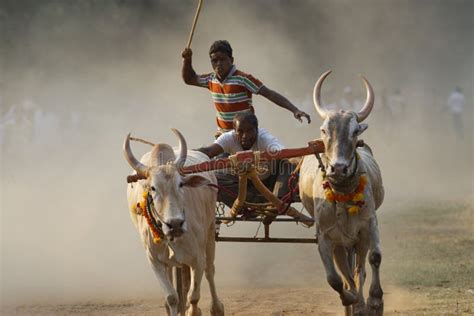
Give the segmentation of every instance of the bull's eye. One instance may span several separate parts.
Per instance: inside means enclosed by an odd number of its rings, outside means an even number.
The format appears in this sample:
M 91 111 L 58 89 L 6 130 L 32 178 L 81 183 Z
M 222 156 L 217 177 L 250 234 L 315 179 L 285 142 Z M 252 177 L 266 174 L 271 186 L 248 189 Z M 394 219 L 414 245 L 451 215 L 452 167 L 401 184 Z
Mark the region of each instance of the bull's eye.
M 326 131 L 323 129 L 321 129 L 321 133 L 324 135 L 327 135 Z
M 179 188 L 182 188 L 184 185 L 184 183 L 182 182 L 179 183 Z
M 157 191 L 156 190 L 154 186 L 151 186 L 151 190 L 153 191 Z

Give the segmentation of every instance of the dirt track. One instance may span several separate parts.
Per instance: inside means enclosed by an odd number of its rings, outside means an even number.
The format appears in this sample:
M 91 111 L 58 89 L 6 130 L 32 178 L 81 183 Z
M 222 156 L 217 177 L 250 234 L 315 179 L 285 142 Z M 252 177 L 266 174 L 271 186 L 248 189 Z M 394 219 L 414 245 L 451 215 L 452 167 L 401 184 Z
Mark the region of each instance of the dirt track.
M 464 251 L 474 247 L 474 237 L 472 232 L 473 216 L 472 204 L 438 204 L 438 205 L 418 206 L 391 213 L 382 213 L 379 217 L 382 234 L 384 257 L 382 265 L 382 283 L 385 293 L 385 314 L 390 315 L 453 315 L 474 313 L 473 253 Z M 257 282 L 262 286 L 258 288 L 250 284 L 235 287 L 219 285 L 219 294 L 225 306 L 227 315 L 339 315 L 344 313 L 336 294 L 325 282 L 325 277 L 319 262 L 306 262 L 303 258 L 310 258 L 302 251 L 297 251 L 299 255 L 289 254 L 296 266 L 289 263 L 276 262 L 275 267 L 287 273 L 273 280 L 266 276 L 266 282 Z M 145 298 L 107 301 L 81 302 L 72 304 L 26 305 L 4 309 L 2 315 L 68 315 L 75 314 L 98 315 L 165 315 L 163 295 L 157 294 L 155 298 L 148 292 Z M 201 307 L 204 315 L 209 314 L 210 299 L 207 286 L 203 285 Z M 247 280 L 260 277 L 264 272 L 255 270 L 255 275 L 247 274 Z M 365 286 L 366 292 L 370 281 L 370 269 L 368 269 L 368 279 Z M 284 286 L 285 278 L 296 285 Z M 221 277 L 217 280 L 224 278 L 222 271 L 228 271 L 221 267 Z M 288 271 L 289 266 L 294 270 Z
M 474 313 L 473 253 L 464 251 L 474 247 L 474 237 L 472 231 L 473 209 L 470 203 L 453 204 L 439 203 L 437 205 L 419 206 L 381 214 L 379 218 L 382 234 L 384 257 L 382 265 L 382 278 L 385 295 L 385 314 L 390 315 L 453 315 Z M 296 270 L 290 271 L 272 280 L 266 280 L 261 288 L 255 288 L 250 284 L 236 288 L 231 285 L 220 287 L 220 296 L 225 306 L 227 315 L 338 315 L 344 313 L 337 296 L 327 285 L 319 262 L 314 263 L 301 260 L 305 256 L 298 252 L 301 256 L 290 254 L 291 258 L 298 262 Z M 75 314 L 98 315 L 166 315 L 162 299 L 147 292 L 146 299 L 133 299 L 109 301 L 79 302 L 74 304 L 30 305 L 11 307 L 3 310 L 3 315 L 71 315 Z M 204 315 L 209 314 L 209 296 L 207 286 L 203 285 L 201 307 Z M 248 279 L 257 278 L 264 272 L 256 270 L 253 276 L 250 271 Z M 311 284 L 298 286 L 290 283 L 304 284 L 305 277 Z M 370 281 L 370 270 L 369 268 L 366 290 Z M 291 286 L 284 286 L 286 277 Z M 262 255 L 266 255 L 261 249 L 257 251 Z
M 301 288 L 269 288 L 265 289 L 234 290 L 226 289 L 219 291 L 225 306 L 227 315 L 334 315 L 341 314 L 342 310 L 340 306 L 336 295 L 327 289 Z M 83 314 L 92 315 L 166 315 L 162 300 L 151 299 L 147 300 L 129 300 L 109 302 L 82 303 L 66 305 L 49 305 L 27 306 L 16 309 L 17 315 L 47 315 L 51 314 L 58 315 Z M 413 295 L 401 290 L 388 288 L 385 296 L 387 308 L 386 314 L 392 314 L 407 313 L 411 308 L 420 307 L 425 299 L 422 295 L 418 295 L 416 304 L 411 303 Z M 201 305 L 203 315 L 209 315 L 209 309 L 210 299 L 206 292 Z M 392 308 L 397 305 L 401 307 Z

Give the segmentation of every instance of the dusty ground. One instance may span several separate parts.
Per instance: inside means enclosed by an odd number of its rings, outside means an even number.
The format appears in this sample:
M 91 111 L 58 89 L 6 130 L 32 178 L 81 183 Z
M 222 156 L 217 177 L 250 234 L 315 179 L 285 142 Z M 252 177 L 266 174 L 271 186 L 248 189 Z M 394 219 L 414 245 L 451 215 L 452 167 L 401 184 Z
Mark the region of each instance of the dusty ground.
M 386 315 L 474 315 L 474 257 L 473 208 L 471 202 L 461 203 L 411 203 L 404 204 L 396 205 L 380 214 L 379 223 L 382 233 L 383 256 L 382 271 Z M 283 286 L 282 280 L 277 280 L 278 285 L 274 285 L 269 281 L 259 288 L 254 284 L 235 288 L 228 286 L 220 289 L 220 295 L 225 306 L 227 315 L 339 315 L 344 313 L 337 296 L 327 285 L 319 263 L 310 263 L 301 261 L 301 269 L 314 264 L 318 266 L 314 271 L 315 275 L 308 278 L 310 284 Z M 76 314 L 93 315 L 165 315 L 163 298 L 150 296 L 146 299 L 129 299 L 125 300 L 80 302 L 72 304 L 33 305 L 11 306 L 4 309 L 2 315 L 72 315 Z M 209 314 L 209 298 L 207 287 L 204 286 L 201 306 L 204 315 Z M 366 290 L 370 281 L 368 278 Z

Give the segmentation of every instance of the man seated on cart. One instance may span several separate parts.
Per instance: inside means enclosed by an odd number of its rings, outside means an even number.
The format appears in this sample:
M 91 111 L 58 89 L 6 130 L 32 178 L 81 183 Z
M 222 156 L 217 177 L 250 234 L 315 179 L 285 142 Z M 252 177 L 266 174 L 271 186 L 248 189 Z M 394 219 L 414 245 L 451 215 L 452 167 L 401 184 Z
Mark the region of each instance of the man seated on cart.
M 252 112 L 241 112 L 236 115 L 233 120 L 233 130 L 224 133 L 219 136 L 212 145 L 197 149 L 211 158 L 215 157 L 223 153 L 234 154 L 245 150 L 275 152 L 285 148 L 274 135 L 272 135 L 265 129 L 258 127 L 258 119 Z M 274 160 L 271 164 L 267 166 L 268 171 L 259 174 L 259 178 L 268 189 L 273 190 L 273 194 L 279 198 L 281 198 L 289 192 L 288 183 L 289 178 L 294 168 L 286 159 L 281 160 Z M 226 171 L 219 171 L 215 173 L 218 181 L 219 186 L 225 188 L 225 190 L 219 190 L 218 197 L 218 201 L 222 202 L 231 208 L 238 193 L 238 187 L 239 179 L 237 175 Z M 247 191 L 247 202 L 260 203 L 267 202 L 259 193 L 249 180 Z M 227 191 L 235 192 L 235 196 L 226 192 Z

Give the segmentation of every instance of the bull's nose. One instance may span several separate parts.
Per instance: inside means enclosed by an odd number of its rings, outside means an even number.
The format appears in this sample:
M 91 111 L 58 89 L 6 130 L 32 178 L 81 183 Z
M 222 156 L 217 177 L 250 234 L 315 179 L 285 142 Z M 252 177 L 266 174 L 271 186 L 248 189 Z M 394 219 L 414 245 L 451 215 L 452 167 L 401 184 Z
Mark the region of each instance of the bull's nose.
M 168 227 L 169 229 L 173 231 L 177 231 L 182 230 L 184 222 L 184 219 L 171 219 L 165 223 Z
M 346 164 L 342 163 L 336 163 L 333 165 L 331 165 L 331 173 L 333 173 L 338 176 L 347 175 L 348 170 L 348 166 Z

